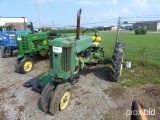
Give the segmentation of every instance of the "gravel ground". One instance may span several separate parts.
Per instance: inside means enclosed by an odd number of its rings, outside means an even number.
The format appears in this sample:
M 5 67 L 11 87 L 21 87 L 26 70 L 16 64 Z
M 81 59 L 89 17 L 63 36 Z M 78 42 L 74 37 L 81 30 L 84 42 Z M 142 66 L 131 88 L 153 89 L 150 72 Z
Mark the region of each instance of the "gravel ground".
M 160 89 L 159 85 L 154 85 L 150 84 L 137 87 L 139 88 L 129 88 L 120 86 L 116 83 L 110 82 L 107 77 L 108 73 L 108 70 L 102 66 L 94 67 L 90 68 L 86 67 L 80 74 L 80 78 L 79 82 L 75 83 L 73 86 L 73 92 L 70 105 L 64 110 L 53 116 L 49 114 L 42 112 L 39 102 L 40 98 L 40 94 L 32 90 L 33 89 L 23 87 L 23 83 L 29 80 L 38 80 L 38 77 L 44 73 L 47 72 L 49 64 L 49 60 L 45 60 L 37 61 L 35 64 L 33 71 L 27 74 L 20 74 L 15 72 L 14 64 L 16 60 L 17 55 L 15 50 L 13 57 L 7 58 L 0 58 L 0 108 L 1 108 L 0 113 L 0 120 L 62 120 L 60 119 L 69 120 L 130 120 L 130 115 L 126 116 L 126 111 L 131 109 L 131 102 L 136 99 L 140 101 L 144 105 L 146 109 L 151 110 L 155 109 L 155 115 L 149 116 L 150 120 L 160 120 Z

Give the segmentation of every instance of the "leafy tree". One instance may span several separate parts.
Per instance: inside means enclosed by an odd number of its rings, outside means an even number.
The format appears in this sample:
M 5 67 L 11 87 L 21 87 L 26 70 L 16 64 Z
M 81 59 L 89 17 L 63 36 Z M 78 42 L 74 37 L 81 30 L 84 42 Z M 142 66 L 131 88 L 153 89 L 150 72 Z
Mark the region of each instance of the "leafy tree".
M 128 21 L 124 21 L 123 24 L 128 24 Z
M 28 24 L 27 27 L 29 29 L 31 29 L 32 26 L 30 25 L 32 24 Z

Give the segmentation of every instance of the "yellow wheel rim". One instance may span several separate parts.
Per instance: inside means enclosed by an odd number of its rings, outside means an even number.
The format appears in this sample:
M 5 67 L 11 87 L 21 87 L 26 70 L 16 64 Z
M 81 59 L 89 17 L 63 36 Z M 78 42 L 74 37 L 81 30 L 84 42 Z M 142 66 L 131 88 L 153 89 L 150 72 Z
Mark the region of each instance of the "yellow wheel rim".
M 27 71 L 27 72 L 31 70 L 32 66 L 32 62 L 30 61 L 26 61 L 24 64 L 24 70 Z
M 60 110 L 64 110 L 67 106 L 69 102 L 71 95 L 71 91 L 69 90 L 65 92 L 60 102 Z
M 45 49 L 40 51 L 39 52 L 40 57 L 41 56 L 45 56 L 48 52 L 49 51 Z

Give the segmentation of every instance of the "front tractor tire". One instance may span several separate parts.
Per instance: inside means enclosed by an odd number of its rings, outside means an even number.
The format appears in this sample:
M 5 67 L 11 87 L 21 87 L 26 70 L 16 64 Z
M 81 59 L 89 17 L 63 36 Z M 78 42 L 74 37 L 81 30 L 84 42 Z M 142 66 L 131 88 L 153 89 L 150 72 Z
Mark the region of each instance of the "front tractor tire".
M 19 66 L 19 72 L 23 74 L 25 74 L 29 72 L 33 69 L 33 65 L 34 65 L 32 58 L 28 57 L 24 57 L 20 62 L 18 66 Z
M 49 110 L 49 105 L 50 99 L 53 94 L 55 87 L 54 83 L 52 82 L 51 82 L 47 84 L 44 88 L 42 92 L 40 102 L 43 112 L 49 113 L 47 112 L 49 112 L 48 108 Z
M 15 71 L 18 72 L 19 72 L 19 67 L 21 60 L 19 57 L 16 61 L 15 66 Z
M 58 111 L 65 110 L 63 109 L 67 108 L 68 105 L 70 101 L 72 92 L 72 85 L 69 83 L 62 83 L 64 84 L 59 84 L 55 89 L 53 94 L 50 99 L 49 112 L 53 115 L 55 115 Z
M 45 49 L 43 49 L 38 52 L 38 56 L 41 58 L 46 58 L 48 55 L 49 50 Z
M 113 52 L 113 55 L 111 60 L 110 75 L 110 79 L 115 82 L 119 81 L 121 77 L 123 67 L 124 57 L 124 51 L 125 47 L 123 43 L 116 43 L 115 48 Z
M 1 57 L 4 58 L 11 57 L 13 53 L 13 50 L 11 50 L 7 49 L 7 46 L 2 46 L 1 49 Z

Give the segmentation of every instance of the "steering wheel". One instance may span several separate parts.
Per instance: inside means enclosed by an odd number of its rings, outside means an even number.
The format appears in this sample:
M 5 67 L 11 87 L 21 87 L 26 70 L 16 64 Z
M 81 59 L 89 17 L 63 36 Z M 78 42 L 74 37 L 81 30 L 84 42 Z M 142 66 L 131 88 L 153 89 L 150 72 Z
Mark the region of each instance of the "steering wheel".
M 86 34 L 92 36 L 91 35 L 92 31 L 94 35 L 92 35 L 93 36 L 97 37 L 96 31 L 93 29 L 87 29 L 83 31 L 82 35 Z
M 95 40 L 92 41 L 94 42 L 96 40 L 97 36 L 96 31 L 93 29 L 87 29 L 83 31 L 82 36 L 85 34 L 92 36 L 95 36 Z

